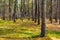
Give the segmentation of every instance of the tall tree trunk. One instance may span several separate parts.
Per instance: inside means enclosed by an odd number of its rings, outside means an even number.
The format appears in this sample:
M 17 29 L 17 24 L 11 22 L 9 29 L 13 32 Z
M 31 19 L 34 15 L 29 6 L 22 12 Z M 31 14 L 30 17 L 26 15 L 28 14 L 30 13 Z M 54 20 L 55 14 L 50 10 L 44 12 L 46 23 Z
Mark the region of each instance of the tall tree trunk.
M 60 23 L 60 0 L 58 0 L 58 8 L 59 20 L 59 25 Z
M 5 1 L 6 0 L 2 1 L 2 19 L 5 20 Z
M 37 20 L 37 0 L 35 0 L 35 20 L 34 20 L 36 24 Z
M 33 8 L 34 5 L 33 0 L 32 1 L 32 21 L 34 21 L 34 14 L 33 10 L 34 6 Z
M 25 19 L 25 17 L 26 8 L 25 4 L 25 0 L 23 0 L 23 13 Z
M 56 9 L 55 18 L 55 22 L 58 22 L 58 0 L 56 0 Z
M 17 4 L 17 0 L 15 0 L 14 4 L 14 8 L 13 19 L 15 23 L 16 21 L 16 14 Z
M 52 16 L 53 18 L 52 13 L 52 0 L 50 0 L 50 7 L 49 18 L 49 19 L 52 24 Z
M 11 0 L 9 0 L 9 20 L 11 20 Z
M 28 0 L 28 20 L 30 20 L 30 11 L 29 2 L 31 1 Z
M 23 11 L 23 0 L 21 0 L 21 6 L 20 10 L 21 8 L 20 12 L 22 21 L 23 21 L 23 16 L 24 18 Z
M 0 18 L 1 16 L 1 4 L 0 6 Z M 0 5 L 2 1 L 3 0 L 0 0 Z
M 37 0 L 37 5 L 38 17 L 38 25 L 40 25 L 40 0 Z
M 44 9 L 45 5 L 44 7 L 45 1 L 46 0 L 42 0 L 41 7 L 41 16 L 42 14 L 41 19 L 41 24 L 42 22 L 41 27 L 41 37 L 45 37 L 45 26 L 46 28 L 45 21 L 45 7 Z

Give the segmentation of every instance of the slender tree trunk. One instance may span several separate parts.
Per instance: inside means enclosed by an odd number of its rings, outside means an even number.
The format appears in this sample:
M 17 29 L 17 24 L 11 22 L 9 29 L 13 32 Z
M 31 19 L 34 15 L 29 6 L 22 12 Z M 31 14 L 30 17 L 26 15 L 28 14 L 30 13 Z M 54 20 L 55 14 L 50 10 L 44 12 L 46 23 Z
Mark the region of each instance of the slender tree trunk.
M 5 0 L 2 2 L 2 19 L 5 20 Z
M 55 18 L 55 22 L 58 22 L 58 0 L 56 0 L 56 9 Z
M 49 19 L 52 24 L 52 16 L 53 18 L 52 13 L 52 0 L 50 0 L 50 13 L 49 11 L 50 15 L 49 13 Z
M 21 0 L 21 8 L 20 12 L 22 21 L 23 21 L 24 14 L 23 13 L 23 0 Z
M 28 1 L 28 20 L 30 20 L 30 9 L 29 4 L 29 0 Z
M 34 5 L 33 0 L 32 1 L 32 21 L 34 21 L 34 14 L 33 10 L 34 6 L 33 8 Z
M 37 5 L 38 17 L 38 25 L 40 25 L 40 0 L 37 0 Z
M 26 8 L 25 4 L 25 0 L 23 0 L 23 13 L 25 19 L 25 17 Z
M 59 15 L 59 25 L 60 23 L 60 13 Z
M 37 20 L 37 0 L 35 0 L 35 20 L 34 20 L 36 24 Z
M 2 0 L 0 0 L 0 18 L 1 16 L 1 8 Z
M 44 7 L 45 1 L 46 0 L 42 0 L 41 7 L 41 16 L 42 14 L 41 19 L 42 23 L 41 21 L 42 25 L 41 23 L 41 37 L 45 37 L 46 33 L 45 35 L 45 26 L 46 28 L 45 21 L 45 7 L 44 9 L 45 5 Z
M 11 20 L 11 0 L 9 0 L 9 20 Z
M 15 23 L 16 21 L 16 14 L 17 4 L 17 0 L 15 0 L 14 4 L 14 8 L 13 19 Z
M 60 23 L 60 0 L 58 0 L 58 13 L 59 25 Z
M 58 10 L 59 18 L 59 25 L 60 23 L 60 0 L 58 0 L 58 6 L 59 12 Z

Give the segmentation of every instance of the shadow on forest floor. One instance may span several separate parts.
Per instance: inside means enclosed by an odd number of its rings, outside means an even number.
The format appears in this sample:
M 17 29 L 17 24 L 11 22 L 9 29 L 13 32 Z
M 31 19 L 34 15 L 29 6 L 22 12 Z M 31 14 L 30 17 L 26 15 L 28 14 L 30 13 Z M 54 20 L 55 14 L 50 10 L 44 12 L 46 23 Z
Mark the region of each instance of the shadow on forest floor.
M 17 20 L 15 24 L 13 21 L 8 21 L 4 20 L 6 21 L 0 20 L 0 37 L 3 37 L 1 38 L 0 39 L 1 39 L 5 40 L 3 39 L 9 40 L 7 39 L 12 40 L 18 40 L 16 39 L 20 40 L 24 40 L 22 39 L 26 40 L 46 40 L 44 39 L 49 40 L 50 39 L 51 40 L 50 37 L 53 37 L 60 38 L 60 30 L 59 32 L 60 28 L 59 30 L 60 27 L 57 26 L 60 26 L 60 25 L 48 24 L 47 25 L 46 30 L 47 28 L 46 33 L 47 33 L 49 37 L 46 37 L 42 38 L 37 36 L 38 34 L 39 36 L 41 31 L 40 28 L 41 28 L 40 25 L 38 25 L 32 21 L 29 21 L 25 20 L 22 22 L 21 20 Z M 21 39 L 19 39 L 20 37 Z M 26 38 L 25 39 L 25 37 L 26 37 Z M 31 37 L 32 37 L 32 38 L 31 39 Z

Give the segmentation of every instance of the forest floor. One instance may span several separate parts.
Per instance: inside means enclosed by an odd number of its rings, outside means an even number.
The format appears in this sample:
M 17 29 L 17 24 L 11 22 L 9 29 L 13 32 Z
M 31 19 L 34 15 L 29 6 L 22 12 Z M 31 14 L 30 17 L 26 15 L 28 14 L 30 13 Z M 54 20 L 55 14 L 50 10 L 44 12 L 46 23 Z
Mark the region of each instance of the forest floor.
M 39 36 L 41 32 L 41 30 L 39 29 L 41 29 L 40 25 L 38 25 L 32 21 L 24 20 L 22 23 L 22 21 L 18 19 L 15 24 L 13 21 L 8 21 L 4 20 L 6 21 L 0 19 L 0 40 L 60 40 L 60 25 L 59 24 L 54 22 L 51 24 L 50 23 L 47 19 L 46 24 L 46 31 L 47 37 L 42 38 L 40 37 Z
M 47 29 L 49 31 L 49 34 L 48 35 L 50 35 L 50 36 L 53 40 L 60 40 L 60 26 L 59 23 L 57 23 L 54 20 L 52 24 L 48 20 L 46 21 L 46 27 L 47 27 Z M 50 34 L 50 33 L 52 33 Z M 53 34 L 51 35 L 51 34 Z

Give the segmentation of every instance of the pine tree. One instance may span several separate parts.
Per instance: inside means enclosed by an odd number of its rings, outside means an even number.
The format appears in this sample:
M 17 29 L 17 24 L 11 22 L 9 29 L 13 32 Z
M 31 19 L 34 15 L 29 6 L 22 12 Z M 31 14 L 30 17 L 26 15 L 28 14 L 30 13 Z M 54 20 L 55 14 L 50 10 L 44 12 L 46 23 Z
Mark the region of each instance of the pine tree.
M 40 0 L 37 0 L 37 5 L 38 17 L 38 25 L 40 25 Z
M 16 14 L 17 4 L 17 0 L 15 0 L 14 4 L 14 8 L 13 19 L 15 23 L 16 21 Z
M 49 17 L 50 22 L 52 23 L 52 16 L 53 18 L 52 11 L 52 0 L 50 0 L 50 6 Z
M 44 7 L 45 1 L 45 0 L 40 1 L 42 2 L 41 5 L 41 37 L 45 37 L 46 33 L 45 35 L 45 26 L 46 28 L 45 21 L 45 9 L 44 11 L 45 7 L 44 9 L 45 5 Z

